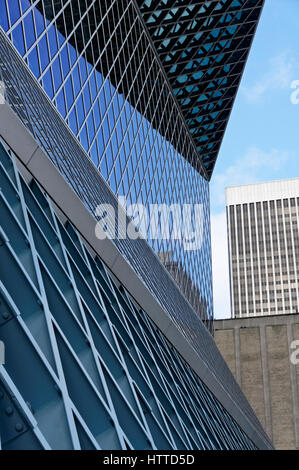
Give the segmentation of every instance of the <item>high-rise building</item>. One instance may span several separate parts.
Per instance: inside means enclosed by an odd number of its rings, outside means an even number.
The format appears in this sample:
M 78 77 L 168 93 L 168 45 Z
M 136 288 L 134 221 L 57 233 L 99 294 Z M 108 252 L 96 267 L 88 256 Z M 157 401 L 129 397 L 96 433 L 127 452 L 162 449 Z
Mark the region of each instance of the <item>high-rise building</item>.
M 0 433 L 2 448 L 207 449 L 245 449 L 268 448 L 272 445 L 221 356 L 208 329 L 213 330 L 209 208 L 209 181 L 263 5 L 263 0 L 172 1 L 102 0 L 0 0 L 0 82 L 5 95 L 0 106 L 0 175 L 1 179 L 0 278 L 0 338 L 5 350 L 5 364 L 0 366 Z M 98 204 L 109 204 L 117 215 L 124 214 L 116 196 L 126 196 L 128 203 L 142 203 L 146 208 L 152 204 L 201 206 L 201 245 L 193 250 L 185 249 L 186 238 L 169 238 L 163 231 L 158 238 L 131 238 L 120 236 L 118 223 L 116 238 L 100 240 L 95 233 Z M 106 222 L 108 231 L 113 228 L 114 218 L 109 212 Z
M 299 221 L 299 178 L 239 186 L 227 188 L 226 192 L 229 250 L 229 256 L 232 317 L 238 317 L 298 313 L 299 297 L 299 235 L 298 231 Z

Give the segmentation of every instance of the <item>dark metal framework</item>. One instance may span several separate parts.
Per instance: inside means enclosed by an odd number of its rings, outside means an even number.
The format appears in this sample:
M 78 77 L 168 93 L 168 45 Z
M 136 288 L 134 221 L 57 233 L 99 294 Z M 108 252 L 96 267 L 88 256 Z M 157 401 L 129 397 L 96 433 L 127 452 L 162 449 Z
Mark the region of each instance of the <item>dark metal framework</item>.
M 159 130 L 189 162 L 199 172 L 207 179 L 211 178 L 214 167 L 240 82 L 263 6 L 265 0 L 203 0 L 199 1 L 177 0 L 135 0 L 142 15 L 154 47 L 157 52 L 199 155 L 198 161 L 190 160 L 190 155 L 185 153 L 180 142 L 174 141 L 172 133 L 168 128 L 168 115 L 161 121 L 161 116 L 157 117 L 154 112 L 156 106 L 153 96 L 144 89 L 142 99 L 133 90 L 123 74 L 127 62 L 139 52 L 135 50 L 135 42 L 126 39 L 122 64 L 115 62 L 115 57 L 123 40 L 121 30 L 111 38 L 110 14 L 106 15 L 101 29 L 98 33 L 100 48 L 94 47 L 92 41 L 86 50 L 87 58 L 90 63 L 96 63 L 101 50 L 106 49 L 107 53 L 101 60 L 101 69 L 104 74 L 151 123 L 153 127 Z M 79 51 L 83 50 L 90 37 L 90 25 L 70 36 L 70 42 Z M 128 21 L 128 15 L 134 15 L 134 9 L 127 10 L 127 0 L 110 5 L 115 14 L 124 22 Z M 80 1 L 80 8 L 72 11 L 70 6 L 66 6 L 66 15 L 78 22 L 88 7 L 88 2 Z M 100 5 L 95 4 L 94 29 L 97 24 L 97 18 L 105 16 L 109 9 L 105 2 Z M 147 80 L 147 69 L 137 67 L 140 60 L 136 60 L 135 78 L 140 84 Z M 51 1 L 44 1 L 45 13 L 49 19 L 53 19 L 55 13 Z M 56 24 L 58 29 L 64 33 L 68 26 L 60 16 Z M 154 85 L 158 92 L 161 85 L 157 81 Z M 70 21 L 68 33 L 71 34 L 73 26 Z
M 100 259 L 94 256 L 70 222 L 61 220 L 49 198 L 34 179 L 25 180 L 18 168 L 14 155 L 0 143 L 0 182 L 2 190 L 0 196 L 0 336 L 6 347 L 5 367 L 0 367 L 0 447 L 6 450 L 29 449 L 207 449 L 254 450 L 260 445 L 264 448 L 272 448 L 269 441 L 207 332 L 202 326 L 207 349 L 219 365 L 213 371 L 227 374 L 226 386 L 231 389 L 231 398 L 239 404 L 248 416 L 249 428 L 260 438 L 255 443 L 224 407 L 157 328 L 148 315 L 133 299 L 125 288 L 118 283 Z
M 0 25 L 56 108 L 115 194 L 125 195 L 129 204 L 141 201 L 146 206 L 150 204 L 202 204 L 204 212 L 204 242 L 200 250 L 186 251 L 180 240 L 161 238 L 149 241 L 155 252 L 169 255 L 173 262 L 171 270 L 175 279 L 183 279 L 182 270 L 189 275 L 190 281 L 178 286 L 211 332 L 213 323 L 209 209 L 209 191 L 207 177 L 188 129 L 151 41 L 136 4 L 131 0 L 30 0 L 0 0 Z M 19 70 L 11 72 L 16 89 L 13 95 L 18 95 L 21 86 L 17 77 L 22 76 L 23 67 L 17 66 L 14 53 L 8 61 L 3 53 L 0 62 L 0 79 L 6 80 L 4 76 L 9 65 Z M 33 97 L 34 111 L 40 118 L 34 118 L 34 125 L 40 126 L 45 116 L 40 112 L 41 102 Z M 76 176 L 80 191 L 87 193 L 87 180 L 82 184 L 82 172 Z M 14 96 L 14 102 L 28 100 L 29 88 L 27 84 L 21 97 Z M 50 139 L 46 147 L 58 146 L 57 139 Z M 65 140 L 59 154 L 65 154 Z M 74 175 L 76 169 L 70 168 L 70 174 Z M 94 192 L 89 183 L 89 194 Z
M 160 0 L 137 0 L 142 15 L 185 119 L 209 178 L 212 173 L 248 55 L 262 9 L 265 0 L 216 0 L 212 1 Z
M 94 214 L 95 207 L 100 203 L 110 203 L 117 210 L 117 200 L 114 194 L 81 148 L 77 140 L 59 114 L 49 101 L 28 70 L 17 55 L 10 42 L 0 30 L 0 68 L 3 72 L 2 76 L 6 86 L 8 102 L 21 121 L 32 134 L 41 147 L 90 212 Z M 164 267 L 155 254 L 144 239 L 132 240 L 128 238 L 123 240 L 116 238 L 115 243 L 117 248 L 177 327 L 208 368 L 212 371 L 224 392 L 228 394 L 255 428 L 263 432 L 248 403 L 215 345 L 214 340 L 180 290 L 170 274 L 165 269 L 172 270 L 174 265 Z M 5 260 L 0 266 L 6 269 Z M 14 279 L 14 275 L 9 275 L 9 279 Z M 203 276 L 207 275 L 206 271 L 202 271 Z M 181 277 L 185 278 L 183 271 Z
M 141 200 L 143 204 L 202 204 L 204 212 L 204 242 L 201 249 L 187 252 L 179 240 L 148 240 L 155 252 L 173 261 L 168 268 L 183 293 L 210 330 L 213 331 L 211 258 L 210 249 L 209 199 L 208 183 L 217 154 L 263 2 L 248 0 L 203 1 L 193 2 L 179 1 L 91 0 L 0 0 L 0 25 L 68 125 L 115 194 L 125 194 L 129 203 Z M 31 118 L 31 113 L 40 115 L 40 101 L 34 104 L 25 120 L 30 129 L 42 126 L 42 121 Z M 29 88 L 27 84 L 23 97 L 14 92 L 14 102 L 19 112 L 26 112 L 22 103 L 28 100 Z M 16 59 L 13 54 L 7 62 L 1 57 L 1 73 L 5 75 L 9 67 L 15 68 Z M 82 184 L 82 172 L 75 175 L 80 193 L 86 194 L 87 179 Z M 8 89 L 22 74 L 18 69 L 6 83 Z M 87 200 L 94 199 L 92 186 L 89 182 Z M 58 146 L 57 138 L 45 143 L 53 151 L 53 141 Z M 74 167 L 70 171 L 72 181 L 76 171 Z M 63 139 L 61 155 L 66 153 Z

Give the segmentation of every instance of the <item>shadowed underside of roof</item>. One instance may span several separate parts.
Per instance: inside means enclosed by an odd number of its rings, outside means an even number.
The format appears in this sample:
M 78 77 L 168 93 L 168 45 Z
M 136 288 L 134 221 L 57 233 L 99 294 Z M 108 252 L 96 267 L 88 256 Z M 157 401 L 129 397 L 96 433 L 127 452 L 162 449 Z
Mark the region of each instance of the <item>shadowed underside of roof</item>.
M 264 0 L 215 0 L 211 1 L 165 0 L 136 0 L 140 9 L 154 45 L 161 61 L 195 144 L 199 155 L 202 160 L 209 178 L 212 173 L 248 55 L 264 2 Z

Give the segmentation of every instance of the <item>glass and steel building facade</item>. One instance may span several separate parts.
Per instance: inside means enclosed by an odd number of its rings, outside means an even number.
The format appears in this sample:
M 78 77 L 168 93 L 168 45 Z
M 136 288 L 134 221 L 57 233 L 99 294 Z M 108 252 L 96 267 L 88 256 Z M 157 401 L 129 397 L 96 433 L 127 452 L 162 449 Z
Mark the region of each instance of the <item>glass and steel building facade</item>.
M 256 449 L 256 445 L 171 345 L 149 317 L 109 271 L 99 258 L 95 258 L 71 223 L 64 218 L 34 179 L 25 180 L 18 168 L 14 155 L 0 143 L 1 218 L 0 311 L 0 336 L 6 347 L 5 370 L 0 370 L 0 432 L 2 449 L 239 449 Z
M 0 9 L 8 15 L 1 15 L 1 25 L 67 123 L 115 193 L 126 196 L 128 203 L 141 202 L 145 204 L 156 203 L 203 204 L 205 215 L 205 245 L 200 251 L 192 253 L 185 252 L 178 240 L 152 240 L 154 251 L 171 252 L 175 261 L 180 261 L 188 272 L 195 286 L 199 286 L 206 308 L 198 314 L 206 320 L 212 319 L 211 269 L 209 227 L 209 201 L 208 182 L 198 174 L 200 161 L 195 168 L 187 162 L 165 137 L 171 134 L 171 140 L 180 143 L 181 149 L 194 162 L 197 155 L 180 116 L 176 111 L 176 104 L 132 3 L 115 1 L 21 2 L 21 8 L 18 2 L 6 2 Z M 195 294 L 198 290 L 190 289 L 184 293 L 197 311 L 203 302 Z M 151 123 L 146 117 L 150 114 Z
M 5 364 L 0 366 L 0 434 L 2 448 L 149 449 L 268 449 L 272 446 L 216 347 L 213 338 L 202 322 L 212 331 L 212 304 L 209 205 L 209 179 L 261 10 L 263 1 L 202 1 L 199 5 L 184 1 L 116 1 L 72 0 L 0 1 L 0 82 L 6 98 L 0 106 L 0 175 L 1 179 L 0 240 L 1 260 L 0 271 L 0 339 L 5 347 Z M 101 241 L 95 237 L 96 211 L 98 204 L 107 203 L 118 211 L 118 195 L 125 195 L 129 203 L 158 204 L 201 204 L 203 208 L 203 244 L 198 251 L 185 251 L 180 240 L 121 239 Z M 172 72 L 163 61 L 176 57 L 175 74 L 181 70 L 183 75 L 173 81 Z M 188 118 L 185 106 L 189 104 L 192 117 Z
M 227 207 L 230 271 L 232 316 L 237 317 L 298 313 L 299 289 L 299 237 L 298 232 L 299 218 L 298 214 L 299 200 L 299 178 L 279 181 L 227 188 Z
M 58 1 L 0 0 L 0 24 L 38 81 L 116 195 L 126 195 L 128 203 L 159 204 L 202 204 L 204 213 L 203 244 L 200 250 L 186 252 L 180 240 L 155 239 L 149 241 L 156 253 L 170 253 L 173 262 L 171 272 L 177 282 L 181 278 L 179 270 L 185 270 L 190 281 L 179 286 L 195 310 L 212 331 L 212 303 L 209 206 L 209 191 L 208 184 L 263 4 L 262 0 L 247 0 L 201 2 L 171 1 L 62 0 Z

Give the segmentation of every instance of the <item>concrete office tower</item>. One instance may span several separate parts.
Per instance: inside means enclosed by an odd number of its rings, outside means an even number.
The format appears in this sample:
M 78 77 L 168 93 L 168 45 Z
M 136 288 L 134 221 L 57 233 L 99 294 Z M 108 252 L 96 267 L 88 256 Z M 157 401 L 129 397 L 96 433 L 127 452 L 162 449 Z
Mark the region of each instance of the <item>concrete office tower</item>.
M 0 339 L 5 345 L 5 364 L 0 366 L 0 424 L 1 446 L 6 449 L 36 448 L 115 449 L 238 449 L 273 448 L 270 442 L 216 347 L 208 328 L 213 329 L 209 211 L 209 182 L 263 4 L 262 0 L 217 1 L 87 0 L 0 0 L 0 79 L 6 102 L 0 105 L 0 218 Z M 202 244 L 197 250 L 186 251 L 181 240 L 162 237 L 99 239 L 95 236 L 96 208 L 101 203 L 109 204 L 119 214 L 117 195 L 125 195 L 130 203 L 142 202 L 146 206 L 152 203 L 201 205 L 203 210 Z M 171 253 L 171 269 L 167 270 L 158 257 L 158 253 Z M 107 219 L 108 229 L 112 228 L 115 219 Z
M 298 233 L 299 219 L 299 178 L 227 188 L 226 193 L 229 252 L 231 298 L 232 317 L 246 317 L 266 315 L 298 313 L 299 297 L 299 237 Z

